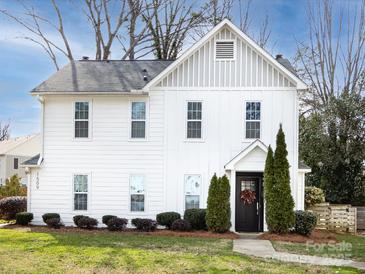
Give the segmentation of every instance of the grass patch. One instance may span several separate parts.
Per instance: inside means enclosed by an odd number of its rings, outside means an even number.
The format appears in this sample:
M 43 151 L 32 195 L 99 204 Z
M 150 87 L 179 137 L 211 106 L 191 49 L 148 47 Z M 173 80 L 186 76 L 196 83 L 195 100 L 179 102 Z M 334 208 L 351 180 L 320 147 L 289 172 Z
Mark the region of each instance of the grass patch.
M 6 220 L 0 219 L 0 224 L 15 224 L 15 220 Z
M 128 235 L 121 233 L 99 234 L 67 233 L 60 233 L 56 232 L 46 233 L 26 232 L 13 229 L 0 229 L 0 273 L 108 273 L 112 272 L 127 273 L 227 273 L 235 272 L 246 273 L 326 273 L 338 271 L 342 273 L 359 273 L 355 270 L 348 268 L 333 268 L 288 264 L 251 258 L 232 252 L 232 240 L 222 239 L 171 237 L 139 235 Z
M 339 241 L 338 243 L 330 242 L 327 244 L 314 244 L 310 242 L 306 243 L 293 243 L 277 241 L 272 241 L 274 248 L 278 251 L 301 254 L 321 256 L 326 257 L 330 257 L 347 259 L 351 259 L 359 261 L 365 262 L 365 236 L 358 236 L 343 234 L 337 234 L 335 238 Z

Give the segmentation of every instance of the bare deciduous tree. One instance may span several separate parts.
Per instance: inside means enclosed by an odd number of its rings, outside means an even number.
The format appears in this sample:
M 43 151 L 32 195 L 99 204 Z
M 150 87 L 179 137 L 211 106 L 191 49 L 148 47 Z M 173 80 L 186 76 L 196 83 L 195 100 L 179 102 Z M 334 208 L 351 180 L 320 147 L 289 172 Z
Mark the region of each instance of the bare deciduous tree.
M 2 124 L 0 121 L 0 141 L 3 141 L 9 139 L 10 135 L 10 126 L 9 122 L 8 124 Z
M 153 41 L 153 52 L 157 59 L 172 60 L 176 59 L 178 54 L 182 50 L 183 43 L 189 32 L 199 25 L 201 21 L 201 14 L 195 12 L 192 5 L 186 5 L 187 3 L 183 0 L 169 0 L 165 3 L 161 5 L 159 0 L 154 0 L 154 4 L 155 8 L 153 17 L 148 11 L 145 20 L 150 17 L 153 19 L 148 22 L 149 31 Z M 161 6 L 162 10 L 158 12 L 156 10 Z
M 333 96 L 337 96 L 345 91 L 360 93 L 364 91 L 365 47 L 365 0 L 358 4 L 356 15 L 348 13 L 345 18 L 343 11 L 337 16 L 333 10 L 333 3 L 329 0 L 319 1 L 314 4 L 308 0 L 308 9 L 309 43 L 298 42 L 298 48 L 296 57 L 293 63 L 297 66 L 298 74 L 310 85 L 310 90 L 302 94 L 302 100 L 307 107 L 318 110 L 327 105 Z

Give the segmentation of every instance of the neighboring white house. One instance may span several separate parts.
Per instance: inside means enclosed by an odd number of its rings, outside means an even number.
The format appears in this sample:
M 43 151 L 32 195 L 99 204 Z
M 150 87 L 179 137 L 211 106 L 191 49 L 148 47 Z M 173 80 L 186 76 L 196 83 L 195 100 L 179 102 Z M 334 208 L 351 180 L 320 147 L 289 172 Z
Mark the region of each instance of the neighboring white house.
M 281 123 L 285 132 L 290 166 L 291 187 L 296 209 L 304 209 L 304 173 L 309 171 L 306 166 L 300 166 L 298 160 L 298 91 L 308 88 L 293 72 L 289 62 L 280 56 L 276 60 L 229 21 L 225 19 L 175 61 L 148 60 L 140 61 L 73 61 L 30 92 L 37 97 L 42 107 L 42 150 L 40 155 L 25 163 L 29 167 L 28 211 L 35 213 L 34 223 L 41 224 L 41 215 L 48 212 L 58 212 L 66 224 L 71 225 L 73 216 L 77 214 L 88 215 L 99 219 L 106 214 L 113 214 L 130 219 L 136 217 L 155 218 L 156 214 L 166 211 L 175 211 L 183 213 L 186 208 L 200 207 L 205 209 L 210 181 L 214 173 L 218 175 L 228 174 L 231 186 L 232 231 L 260 231 L 264 229 L 263 173 L 267 148 L 270 144 L 275 148 L 276 135 Z M 240 191 L 246 189 L 256 190 L 256 202 L 246 206 L 239 197 Z
M 21 183 L 26 185 L 27 179 L 24 168 L 21 167 L 21 163 L 27 160 L 35 155 L 40 153 L 41 147 L 41 141 L 40 134 L 35 135 L 24 136 L 2 141 L 0 143 L 0 185 L 5 184 L 6 179 L 16 174 L 21 178 Z

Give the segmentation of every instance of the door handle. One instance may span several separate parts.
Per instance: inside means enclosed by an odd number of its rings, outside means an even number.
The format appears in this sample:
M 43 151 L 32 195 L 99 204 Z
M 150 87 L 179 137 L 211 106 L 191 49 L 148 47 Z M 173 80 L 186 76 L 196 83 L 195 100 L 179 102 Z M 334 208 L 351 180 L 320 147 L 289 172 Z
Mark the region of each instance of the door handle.
M 258 216 L 259 214 L 259 204 L 260 203 L 256 202 L 257 214 Z

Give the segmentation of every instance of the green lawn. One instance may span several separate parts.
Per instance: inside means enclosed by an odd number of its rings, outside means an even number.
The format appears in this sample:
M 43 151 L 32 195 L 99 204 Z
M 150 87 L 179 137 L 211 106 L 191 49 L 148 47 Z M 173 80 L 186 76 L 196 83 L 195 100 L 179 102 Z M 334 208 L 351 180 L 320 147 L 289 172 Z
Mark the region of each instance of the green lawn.
M 285 252 L 304 254 L 321 256 L 336 257 L 340 258 L 351 259 L 365 262 L 365 236 L 358 236 L 343 234 L 338 234 L 336 237 L 340 243 L 334 243 L 327 245 L 326 244 L 322 245 L 318 244 L 314 245 L 310 244 L 290 243 L 284 242 L 272 241 L 274 248 L 279 251 L 287 251 Z
M 134 235 L 123 233 L 62 233 L 58 232 L 46 233 L 39 233 L 22 231 L 11 229 L 0 229 L 0 273 L 132 273 L 229 273 L 233 272 L 246 273 L 333 273 L 359 273 L 349 268 L 332 268 L 287 264 L 250 258 L 232 252 L 232 240 L 218 239 L 152 236 L 144 235 Z

